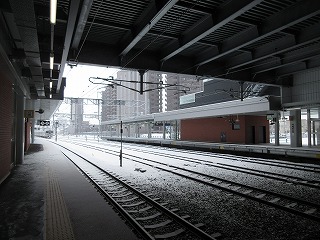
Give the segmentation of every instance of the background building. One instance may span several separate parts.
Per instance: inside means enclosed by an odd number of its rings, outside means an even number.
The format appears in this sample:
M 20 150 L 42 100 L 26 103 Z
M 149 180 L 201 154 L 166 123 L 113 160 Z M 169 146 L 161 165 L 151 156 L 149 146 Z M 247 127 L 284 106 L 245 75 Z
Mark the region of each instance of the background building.
M 117 74 L 117 80 L 125 80 L 120 82 L 122 86 L 106 87 L 104 92 L 102 94 L 103 103 L 102 110 L 102 121 L 110 120 L 128 117 L 138 116 L 153 113 L 176 110 L 180 108 L 180 103 L 179 101 L 180 97 L 187 94 L 199 92 L 203 90 L 203 85 L 202 81 L 197 81 L 193 76 L 172 74 L 163 74 L 159 72 L 151 71 L 145 72 L 144 77 L 144 87 L 143 85 L 144 92 L 142 95 L 138 92 L 140 88 L 140 74 L 136 71 L 119 71 Z M 162 88 L 165 84 L 170 85 L 171 86 Z M 133 82 L 124 82 L 126 81 L 135 81 Z

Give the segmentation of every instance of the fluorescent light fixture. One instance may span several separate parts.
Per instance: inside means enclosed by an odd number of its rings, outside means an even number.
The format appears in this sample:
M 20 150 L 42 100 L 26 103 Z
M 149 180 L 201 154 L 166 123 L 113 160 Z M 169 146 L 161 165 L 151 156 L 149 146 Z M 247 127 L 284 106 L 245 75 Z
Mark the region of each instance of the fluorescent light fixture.
M 54 54 L 52 53 L 50 53 L 50 69 L 53 70 L 54 60 Z
M 50 20 L 51 24 L 55 24 L 56 22 L 56 18 L 57 4 L 57 0 L 50 0 Z

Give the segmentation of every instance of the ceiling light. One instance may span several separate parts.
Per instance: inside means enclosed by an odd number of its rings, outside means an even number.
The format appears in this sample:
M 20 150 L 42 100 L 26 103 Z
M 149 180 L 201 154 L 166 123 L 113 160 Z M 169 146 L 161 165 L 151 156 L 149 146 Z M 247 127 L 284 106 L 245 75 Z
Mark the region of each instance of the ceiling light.
M 51 24 L 55 24 L 56 22 L 56 18 L 57 4 L 57 0 L 50 0 L 50 20 Z
M 54 58 L 54 54 L 52 53 L 50 53 L 50 69 L 53 70 Z

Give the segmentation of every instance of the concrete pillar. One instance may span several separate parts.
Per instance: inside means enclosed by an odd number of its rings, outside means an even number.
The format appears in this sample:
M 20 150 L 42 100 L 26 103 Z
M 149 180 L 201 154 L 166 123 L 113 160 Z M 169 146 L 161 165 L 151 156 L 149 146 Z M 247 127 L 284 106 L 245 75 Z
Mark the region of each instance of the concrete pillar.
M 140 138 L 140 125 L 141 124 L 137 123 L 135 125 L 136 132 L 135 133 L 136 138 Z
M 165 121 L 163 121 L 163 139 L 166 139 L 166 134 Z
M 280 145 L 280 141 L 279 137 L 280 133 L 279 130 L 280 132 L 280 126 L 279 122 L 280 114 L 281 113 L 277 112 L 275 114 L 275 146 L 279 146 Z
M 152 133 L 151 124 L 153 123 L 149 122 L 148 123 L 148 138 L 151 138 L 152 137 L 151 133 L 152 135 L 151 131 Z
M 15 157 L 16 164 L 22 164 L 24 160 L 24 144 L 25 128 L 24 115 L 25 101 L 25 97 L 22 95 L 16 94 L 16 112 L 15 117 L 16 121 L 15 123 L 16 127 L 15 138 L 16 139 L 15 146 L 15 153 L 16 159 Z
M 302 146 L 302 142 L 301 123 L 301 110 L 292 110 L 291 109 L 289 118 L 290 122 L 290 131 L 291 147 L 300 147 Z
M 311 124 L 310 109 L 307 109 L 307 123 L 308 139 L 308 147 L 311 147 Z
M 34 143 L 35 137 L 35 130 L 34 132 L 35 128 L 36 122 L 35 118 L 32 118 L 32 122 L 31 135 L 31 143 Z M 32 101 L 32 109 L 35 110 L 35 101 Z
M 318 122 L 317 126 L 317 130 L 315 127 L 315 131 L 317 132 L 317 137 L 316 135 L 317 140 L 317 144 L 315 141 L 315 145 L 320 146 L 320 122 Z M 318 108 L 318 119 L 320 119 L 320 108 Z

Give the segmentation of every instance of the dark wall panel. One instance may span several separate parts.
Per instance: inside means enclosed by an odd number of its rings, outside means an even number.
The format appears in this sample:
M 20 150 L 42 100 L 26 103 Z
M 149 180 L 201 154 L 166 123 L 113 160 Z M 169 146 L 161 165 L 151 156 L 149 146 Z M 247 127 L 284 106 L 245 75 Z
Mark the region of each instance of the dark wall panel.
M 13 94 L 11 84 L 11 82 L 4 78 L 0 74 L 0 124 L 0 179 L 0 183 L 8 176 L 10 172 L 12 159 L 11 154 L 11 144 L 12 128 L 13 122 L 12 124 L 13 104 Z

